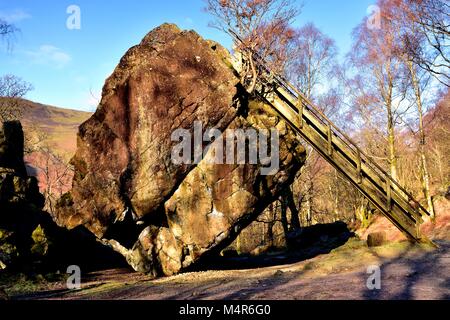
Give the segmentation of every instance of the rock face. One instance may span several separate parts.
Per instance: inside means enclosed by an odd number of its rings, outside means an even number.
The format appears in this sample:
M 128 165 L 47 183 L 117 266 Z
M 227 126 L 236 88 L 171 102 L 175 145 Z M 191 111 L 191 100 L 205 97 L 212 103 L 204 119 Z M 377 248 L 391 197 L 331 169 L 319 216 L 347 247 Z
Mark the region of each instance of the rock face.
M 24 156 L 24 137 L 22 127 L 20 121 L 11 121 L 3 123 L 0 132 L 0 168 L 6 168 L 11 169 L 21 175 L 26 175 L 25 165 L 23 160 Z
M 169 200 L 165 202 L 167 225 L 157 228 L 153 226 L 147 227 L 140 235 L 138 241 L 131 250 L 120 249 L 127 258 L 128 262 L 137 270 L 155 275 L 173 275 L 189 267 L 204 254 L 211 251 L 219 252 L 232 242 L 242 229 L 250 223 L 271 203 L 278 197 L 282 189 L 292 183 L 295 173 L 300 169 L 305 151 L 302 146 L 298 144 L 295 136 L 291 130 L 287 128 L 286 123 L 278 118 L 269 107 L 261 103 L 250 102 L 247 116 L 239 116 L 230 125 L 228 129 L 247 129 L 252 128 L 262 130 L 277 127 L 280 135 L 280 169 L 275 175 L 261 176 L 261 165 L 242 164 L 210 164 L 215 152 L 208 152 L 200 164 L 189 173 Z M 216 141 L 209 150 L 213 150 L 217 143 Z M 231 131 L 226 131 L 225 136 L 229 135 Z M 118 243 L 111 243 L 117 247 Z
M 0 269 L 5 268 L 9 265 L 14 263 L 19 257 L 25 259 L 31 254 L 30 249 L 32 245 L 32 239 L 31 235 L 39 223 L 40 211 L 44 205 L 44 198 L 39 192 L 37 181 L 34 177 L 27 177 L 23 157 L 23 133 L 21 124 L 17 121 L 3 123 L 0 128 Z
M 44 196 L 40 194 L 36 177 L 28 177 L 25 172 L 25 166 L 23 158 L 23 131 L 19 121 L 3 123 L 0 129 L 0 264 L 0 270 L 5 269 L 24 272 L 37 271 L 52 271 L 65 269 L 69 265 L 75 264 L 86 270 L 98 267 L 107 267 L 111 265 L 116 265 L 121 257 L 111 249 L 99 244 L 95 236 L 81 226 L 71 231 L 57 226 L 48 213 L 43 211 L 44 203 Z
M 193 31 L 181 31 L 176 26 L 166 24 L 150 32 L 141 43 L 127 52 L 114 72 L 106 81 L 101 102 L 94 116 L 80 127 L 77 152 L 72 161 L 76 172 L 72 191 L 60 200 L 57 218 L 59 224 L 71 228 L 82 225 L 123 255 L 136 270 L 156 275 L 170 275 L 186 269 L 208 252 L 221 250 L 233 241 L 237 234 L 263 211 L 294 178 L 304 161 L 305 151 L 292 131 L 267 105 L 250 99 L 240 85 L 239 77 L 231 65 L 229 53 L 218 44 L 204 40 Z M 210 160 L 217 156 L 221 140 L 202 144 L 208 148 L 199 164 L 176 164 L 171 157 L 173 148 L 180 142 L 172 140 L 172 133 L 177 129 L 185 129 L 193 135 L 199 123 L 202 128 L 219 129 L 225 141 L 230 129 L 250 129 L 261 130 L 278 129 L 280 140 L 279 170 L 272 175 L 262 175 L 262 164 L 212 164 Z
M 121 60 L 115 71 L 107 80 L 103 90 L 101 102 L 95 114 L 80 127 L 77 152 L 72 161 L 76 172 L 71 195 L 74 206 L 59 217 L 60 224 L 72 227 L 83 224 L 99 237 L 103 236 L 112 222 L 123 220 L 126 212 L 131 212 L 136 219 L 154 216 L 191 169 L 192 165 L 174 166 L 170 160 L 172 146 L 171 133 L 179 127 L 193 128 L 194 121 L 201 121 L 204 127 L 212 127 L 224 130 L 236 115 L 239 105 L 238 86 L 239 80 L 223 60 L 225 52 L 218 45 L 203 40 L 194 32 L 183 32 L 173 25 L 166 24 L 150 32 L 139 45 L 130 49 Z

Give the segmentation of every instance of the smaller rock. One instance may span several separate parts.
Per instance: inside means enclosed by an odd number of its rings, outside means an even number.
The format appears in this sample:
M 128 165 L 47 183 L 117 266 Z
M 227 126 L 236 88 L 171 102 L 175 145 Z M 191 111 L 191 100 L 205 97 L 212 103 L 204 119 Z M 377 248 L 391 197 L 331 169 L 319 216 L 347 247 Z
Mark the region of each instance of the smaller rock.
M 376 247 L 384 245 L 387 241 L 386 233 L 384 232 L 376 232 L 368 235 L 367 239 L 367 243 L 368 247 Z
M 274 274 L 275 277 L 280 277 L 284 275 L 284 272 L 281 270 L 277 270 Z
M 231 248 L 227 248 L 221 251 L 221 256 L 224 257 L 231 258 L 238 257 L 239 255 L 239 254 L 235 249 Z
M 270 247 L 271 246 L 265 245 L 261 246 L 259 246 L 251 251 L 250 250 L 250 255 L 254 256 L 258 256 L 269 251 Z
M 9 122 L 0 123 L 0 167 L 13 169 L 22 176 L 26 176 L 26 172 L 25 165 L 23 159 L 24 151 L 24 137 L 22 127 L 20 121 L 11 121 Z

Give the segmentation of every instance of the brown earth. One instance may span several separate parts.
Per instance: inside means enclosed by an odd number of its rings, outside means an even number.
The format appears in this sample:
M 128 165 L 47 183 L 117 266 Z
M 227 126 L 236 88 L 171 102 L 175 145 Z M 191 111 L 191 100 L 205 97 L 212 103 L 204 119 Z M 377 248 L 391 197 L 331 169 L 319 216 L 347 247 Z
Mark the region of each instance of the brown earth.
M 436 215 L 436 219 L 433 223 L 428 217 L 421 226 L 421 233 L 432 239 L 445 239 L 449 237 L 450 233 L 450 201 L 443 197 L 437 197 L 434 201 Z M 356 232 L 360 238 L 366 240 L 369 234 L 381 232 L 385 233 L 388 241 L 405 241 L 406 239 L 405 235 L 399 230 L 386 218 L 380 215 L 381 216 L 376 216 L 368 228 Z

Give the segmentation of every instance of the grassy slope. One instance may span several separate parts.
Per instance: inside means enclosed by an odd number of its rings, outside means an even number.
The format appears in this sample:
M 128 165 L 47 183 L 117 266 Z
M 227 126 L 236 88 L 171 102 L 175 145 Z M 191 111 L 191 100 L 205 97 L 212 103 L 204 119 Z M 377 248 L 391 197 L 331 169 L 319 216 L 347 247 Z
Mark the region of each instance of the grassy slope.
M 54 107 L 24 100 L 24 115 L 22 121 L 25 131 L 32 127 L 36 127 L 41 131 L 47 135 L 48 141 L 51 145 L 59 153 L 74 153 L 76 149 L 76 135 L 78 131 L 78 126 L 89 118 L 92 114 L 92 113 Z
M 38 144 L 42 147 L 47 147 L 56 155 L 62 158 L 64 163 L 56 161 L 48 161 L 52 159 L 46 152 L 36 151 L 30 154 L 26 154 L 25 159 L 29 169 L 29 174 L 38 177 L 40 190 L 44 193 L 48 185 L 48 179 L 42 168 L 48 168 L 51 181 L 56 181 L 56 177 L 58 173 L 64 172 L 66 164 L 70 160 L 76 151 L 78 127 L 92 115 L 91 113 L 55 107 L 41 104 L 26 100 L 23 100 L 23 106 L 24 114 L 21 120 L 26 136 L 31 137 L 32 141 L 42 141 Z M 72 177 L 72 173 L 68 172 L 66 176 L 60 180 L 60 183 L 52 183 L 52 192 L 59 195 L 70 190 Z

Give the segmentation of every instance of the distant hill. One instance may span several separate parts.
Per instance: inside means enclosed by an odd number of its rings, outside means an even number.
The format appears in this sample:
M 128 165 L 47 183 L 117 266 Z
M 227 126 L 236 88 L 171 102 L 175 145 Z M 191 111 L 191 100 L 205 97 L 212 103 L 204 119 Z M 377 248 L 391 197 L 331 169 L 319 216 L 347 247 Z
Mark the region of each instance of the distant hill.
M 21 120 L 26 136 L 32 136 L 41 142 L 35 144 L 40 146 L 39 150 L 25 155 L 28 174 L 38 177 L 40 190 L 45 195 L 52 194 L 53 201 L 57 199 L 62 193 L 69 191 L 71 187 L 73 172 L 69 170 L 67 164 L 76 151 L 78 127 L 92 115 L 92 113 L 61 108 L 42 104 L 26 100 L 22 100 L 23 116 Z
M 76 147 L 76 138 L 79 125 L 88 119 L 92 114 L 92 113 L 67 109 L 42 104 L 23 99 L 23 108 L 24 112 L 22 120 L 21 119 L 25 131 L 28 129 L 33 128 L 45 133 L 47 142 L 51 144 L 57 152 L 74 154 Z

